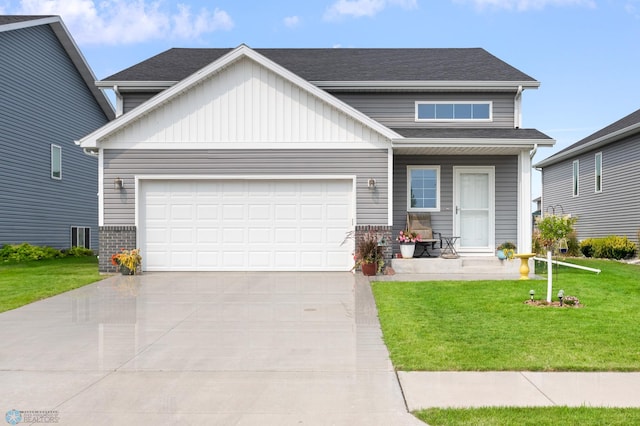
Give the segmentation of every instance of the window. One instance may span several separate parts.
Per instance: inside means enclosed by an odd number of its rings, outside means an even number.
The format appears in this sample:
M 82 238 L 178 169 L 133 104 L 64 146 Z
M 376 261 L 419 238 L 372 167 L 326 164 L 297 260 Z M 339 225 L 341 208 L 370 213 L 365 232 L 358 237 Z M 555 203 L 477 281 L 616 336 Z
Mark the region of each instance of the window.
M 51 144 L 51 178 L 60 180 L 62 177 L 61 173 L 62 163 L 61 154 L 62 156 L 62 150 L 60 146 Z
M 492 117 L 492 102 L 480 102 L 476 103 L 470 102 L 459 102 L 455 103 L 439 102 L 416 102 L 416 121 L 463 121 L 467 120 L 478 121 L 491 121 Z
M 90 248 L 90 227 L 77 227 L 73 226 L 71 229 L 71 247 L 79 247 Z
M 573 163 L 573 196 L 576 197 L 579 195 L 579 162 L 580 161 L 576 160 Z
M 600 152 L 595 154 L 595 192 L 598 193 L 602 192 L 602 153 Z
M 408 183 L 407 194 L 407 207 L 408 211 L 439 211 L 439 198 L 440 166 L 407 166 Z

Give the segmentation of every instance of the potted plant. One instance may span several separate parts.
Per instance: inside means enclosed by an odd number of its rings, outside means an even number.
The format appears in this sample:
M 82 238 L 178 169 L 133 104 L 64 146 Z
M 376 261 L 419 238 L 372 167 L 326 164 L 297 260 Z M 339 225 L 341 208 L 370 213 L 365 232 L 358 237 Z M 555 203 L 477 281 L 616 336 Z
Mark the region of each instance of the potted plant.
M 382 251 L 382 247 L 379 246 L 378 241 L 375 235 L 371 233 L 369 233 L 358 243 L 354 257 L 355 262 L 354 269 L 360 267 L 364 275 L 375 275 L 381 271 L 384 264 L 384 259 Z
M 421 241 L 421 237 L 415 232 L 405 229 L 407 230 L 400 231 L 397 240 L 400 244 L 400 249 L 402 258 L 412 258 L 414 254 L 415 248 L 415 243 Z
M 111 263 L 119 268 L 120 272 L 124 275 L 135 275 L 138 267 L 141 264 L 142 258 L 140 254 L 140 249 L 135 249 L 127 250 L 122 248 L 120 252 L 112 255 L 111 258 Z
M 504 242 L 497 247 L 496 256 L 501 260 L 507 259 L 512 260 L 515 254 L 516 246 L 514 243 L 508 241 Z

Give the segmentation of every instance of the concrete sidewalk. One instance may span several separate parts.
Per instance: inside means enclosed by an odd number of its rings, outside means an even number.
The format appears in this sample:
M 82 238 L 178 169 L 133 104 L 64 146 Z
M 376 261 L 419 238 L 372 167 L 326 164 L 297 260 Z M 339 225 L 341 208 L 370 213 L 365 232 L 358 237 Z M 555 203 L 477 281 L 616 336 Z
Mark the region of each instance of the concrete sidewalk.
M 571 406 L 616 407 L 640 407 L 640 373 L 582 372 L 560 372 L 556 373 L 536 372 L 397 372 L 409 411 L 435 407 L 450 407 L 454 408 L 492 406 Z

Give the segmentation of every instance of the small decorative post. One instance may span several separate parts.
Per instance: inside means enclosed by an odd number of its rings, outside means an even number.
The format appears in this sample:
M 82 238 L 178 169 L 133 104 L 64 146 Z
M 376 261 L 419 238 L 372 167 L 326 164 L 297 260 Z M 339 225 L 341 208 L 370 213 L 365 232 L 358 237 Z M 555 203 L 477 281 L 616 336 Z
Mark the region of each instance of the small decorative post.
M 564 291 L 561 289 L 558 293 L 558 297 L 560 302 L 560 306 L 563 306 Z
M 532 301 L 534 300 L 535 290 L 531 289 L 529 292 L 531 302 Z
M 521 254 L 516 254 L 512 257 L 520 258 L 521 262 L 521 265 L 519 270 L 521 275 L 519 279 L 522 280 L 530 280 L 529 275 L 530 269 L 528 263 L 530 258 L 535 256 L 535 253 L 519 253 Z

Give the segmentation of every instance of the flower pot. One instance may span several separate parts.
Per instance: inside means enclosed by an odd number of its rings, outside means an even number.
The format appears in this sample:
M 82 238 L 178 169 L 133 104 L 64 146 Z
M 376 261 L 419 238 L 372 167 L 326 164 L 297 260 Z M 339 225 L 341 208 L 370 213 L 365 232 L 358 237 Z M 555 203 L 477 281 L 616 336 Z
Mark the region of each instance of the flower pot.
M 377 271 L 377 264 L 375 263 L 362 263 L 361 268 L 363 275 L 368 276 L 372 276 L 376 275 Z
M 402 256 L 402 258 L 407 258 L 405 259 L 413 258 L 413 257 L 415 250 L 415 243 L 400 243 L 400 249 Z
M 497 250 L 496 253 L 497 257 L 501 260 L 505 260 L 507 257 L 504 251 L 505 250 Z
M 124 265 L 120 265 L 120 271 L 122 275 L 135 275 L 135 270 L 132 270 L 125 266 Z

